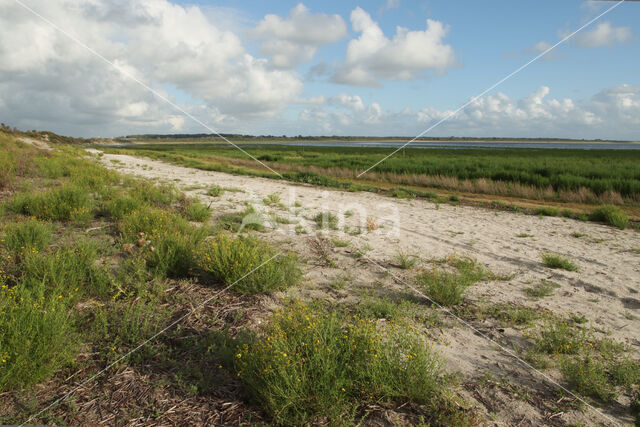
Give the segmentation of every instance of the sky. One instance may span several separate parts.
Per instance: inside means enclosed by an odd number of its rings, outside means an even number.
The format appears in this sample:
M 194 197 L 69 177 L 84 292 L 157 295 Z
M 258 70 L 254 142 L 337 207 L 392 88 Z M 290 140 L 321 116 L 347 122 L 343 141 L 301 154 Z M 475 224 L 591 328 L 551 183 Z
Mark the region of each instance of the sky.
M 425 136 L 546 137 L 640 140 L 640 2 L 626 1 L 485 94 L 486 90 L 614 5 L 616 1 L 552 0 L 521 1 L 503 0 L 377 0 L 357 3 L 331 0 L 306 2 L 237 0 L 206 1 L 160 0 L 0 0 L 0 121 L 22 129 L 41 129 L 74 136 L 115 136 L 144 133 L 234 133 L 264 135 L 316 135 L 417 136 L 432 127 Z

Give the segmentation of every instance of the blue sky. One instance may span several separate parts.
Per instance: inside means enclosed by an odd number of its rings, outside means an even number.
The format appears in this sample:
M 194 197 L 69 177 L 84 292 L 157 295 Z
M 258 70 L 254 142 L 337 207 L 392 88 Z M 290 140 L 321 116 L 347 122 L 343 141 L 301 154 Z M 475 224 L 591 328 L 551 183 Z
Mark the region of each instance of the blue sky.
M 416 135 L 592 18 L 617 3 L 608 1 L 425 1 L 389 0 L 361 3 L 331 1 L 279 2 L 247 1 L 117 1 L 109 5 L 96 5 L 86 0 L 30 1 L 28 5 L 56 23 L 74 22 L 74 36 L 156 88 L 213 129 L 223 132 L 266 134 L 325 134 Z M 431 135 L 554 137 L 640 139 L 640 3 L 626 2 L 506 82 L 448 122 L 434 129 Z M 197 124 L 115 73 L 55 30 L 48 28 L 48 41 L 37 39 L 39 31 L 28 32 L 29 25 L 41 30 L 47 26 L 18 7 L 9 5 L 1 16 L 12 19 L 0 27 L 0 58 L 13 63 L 9 49 L 34 58 L 21 65 L 0 65 L 0 118 L 18 126 L 42 127 L 77 135 L 207 131 Z M 59 81 L 60 91 L 47 90 L 45 95 L 58 109 L 48 114 L 40 108 L 28 108 L 24 104 L 34 99 L 37 80 Z M 96 84 L 97 77 L 71 77 L 62 69 L 71 62 L 84 64 L 112 84 Z M 33 55 L 33 45 L 49 48 L 46 55 Z M 371 39 L 357 41 L 364 33 L 372 34 Z M 93 100 L 74 99 L 90 93 Z M 102 115 L 91 122 L 91 112 Z M 22 31 L 26 37 L 8 37 Z

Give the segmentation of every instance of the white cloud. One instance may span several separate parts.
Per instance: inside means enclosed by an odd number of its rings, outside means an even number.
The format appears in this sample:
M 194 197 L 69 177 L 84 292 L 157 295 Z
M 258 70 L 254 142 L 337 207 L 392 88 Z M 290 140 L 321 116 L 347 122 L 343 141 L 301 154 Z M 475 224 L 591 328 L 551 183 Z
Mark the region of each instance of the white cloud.
M 274 66 L 285 69 L 294 68 L 300 64 L 311 60 L 315 55 L 319 47 L 326 44 L 335 43 L 347 35 L 346 24 L 340 15 L 329 15 L 321 13 L 312 14 L 307 7 L 300 3 L 290 11 L 288 16 L 284 19 L 277 15 L 271 14 L 265 16 L 250 33 L 262 41 L 260 49 L 261 54 L 271 57 L 271 61 Z
M 592 48 L 606 46 L 611 46 L 618 43 L 629 41 L 632 37 L 631 29 L 628 27 L 613 27 L 609 21 L 605 21 L 598 24 L 594 30 L 578 33 L 575 37 L 575 42 L 579 47 L 588 48 Z
M 332 79 L 336 82 L 346 84 L 366 86 L 380 86 L 380 80 L 410 80 L 416 78 L 419 74 L 428 70 L 443 71 L 454 64 L 455 59 L 453 49 L 442 42 L 448 31 L 448 27 L 438 21 L 428 19 L 425 31 L 411 31 L 402 27 L 397 27 L 395 36 L 391 39 L 387 38 L 377 24 L 366 11 L 359 7 L 351 12 L 351 21 L 354 31 L 362 33 L 359 38 L 350 41 L 347 48 L 345 60 L 339 67 Z
M 219 28 L 196 6 L 183 7 L 164 0 L 149 0 L 106 2 L 91 0 L 42 0 L 29 3 L 36 10 L 130 73 L 170 98 L 171 94 L 164 90 L 166 86 L 176 88 L 203 106 L 191 106 L 205 122 L 216 124 L 276 115 L 299 96 L 302 86 L 298 76 L 290 72 L 271 69 L 266 59 L 255 58 L 247 53 L 240 39 L 234 33 Z M 12 1 L 0 4 L 0 96 L 3 100 L 0 116 L 17 126 L 59 129 L 60 122 L 69 123 L 67 132 L 74 133 L 92 123 L 91 135 L 103 132 L 112 135 L 114 127 L 142 130 L 156 126 L 156 132 L 185 126 L 170 118 L 177 112 L 144 89 Z
M 551 88 L 543 86 L 527 96 L 516 100 L 501 92 L 477 99 L 465 109 L 441 124 L 428 135 L 439 136 L 457 135 L 462 136 L 502 136 L 590 138 L 619 138 L 636 139 L 640 131 L 640 87 L 622 85 L 604 90 L 587 100 L 579 101 L 568 98 L 560 99 L 550 98 Z M 450 110 L 427 107 L 417 111 L 406 108 L 400 111 L 383 111 L 378 103 L 366 105 L 358 95 L 341 94 L 330 98 L 328 104 L 304 110 L 298 118 L 307 131 L 328 134 L 367 135 L 400 135 L 413 137 L 454 112 Z

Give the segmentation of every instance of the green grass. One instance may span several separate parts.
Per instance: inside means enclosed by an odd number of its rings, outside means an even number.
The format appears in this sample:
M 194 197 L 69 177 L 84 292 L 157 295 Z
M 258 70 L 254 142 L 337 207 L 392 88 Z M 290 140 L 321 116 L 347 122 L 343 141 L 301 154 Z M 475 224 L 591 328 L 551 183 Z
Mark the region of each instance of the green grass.
M 338 217 L 334 214 L 330 212 L 326 211 L 325 212 L 321 212 L 315 215 L 313 218 L 314 221 L 320 229 L 326 229 L 337 230 L 339 221 Z
M 416 282 L 419 288 L 423 290 L 430 299 L 443 306 L 453 306 L 462 303 L 464 293 L 468 287 L 477 282 L 492 277 L 489 273 L 473 259 L 460 257 L 450 257 L 445 261 L 454 269 L 439 267 L 434 265 L 432 270 L 428 270 L 421 273 L 417 276 Z
M 562 269 L 568 271 L 574 272 L 579 270 L 579 268 L 574 262 L 567 258 L 557 254 L 548 253 L 544 253 L 542 256 L 542 260 L 545 266 L 554 269 Z
M 224 285 L 233 285 L 232 291 L 243 294 L 267 293 L 288 288 L 298 283 L 301 278 L 301 271 L 296 256 L 286 253 L 281 253 L 271 245 L 251 237 L 233 237 L 227 234 L 219 234 L 204 244 L 202 251 L 199 255 L 201 269 L 205 272 Z
M 438 357 L 420 335 L 403 326 L 388 326 L 379 331 L 373 321 L 362 319 L 349 319 L 333 312 L 297 304 L 274 314 L 255 341 L 240 347 L 235 357 L 234 365 L 246 389 L 267 411 L 278 425 L 302 425 L 340 419 L 342 424 L 356 422 L 358 409 L 375 402 L 402 404 L 409 402 L 425 406 L 427 419 L 443 416 L 436 406 L 448 386 Z
M 629 222 L 627 214 L 619 208 L 615 206 L 609 205 L 605 205 L 596 209 L 589 215 L 589 219 L 593 221 L 602 222 L 609 225 L 616 227 L 620 229 L 624 229 L 628 226 Z
M 524 291 L 526 295 L 533 299 L 540 299 L 549 296 L 553 295 L 554 290 L 559 288 L 560 286 L 554 282 L 548 281 L 543 279 L 540 283 L 532 287 L 526 288 L 525 287 Z
M 499 194 L 524 196 L 533 198 L 572 201 L 600 202 L 598 197 L 608 192 L 615 192 L 623 197 L 637 201 L 640 190 L 639 172 L 640 154 L 635 151 L 562 149 L 547 150 L 510 148 L 502 149 L 448 149 L 428 150 L 406 148 L 404 156 L 395 156 L 380 164 L 373 172 L 375 178 L 398 185 L 408 185 Z M 255 157 L 267 156 L 291 167 L 295 171 L 287 172 L 286 178 L 318 185 L 345 187 L 336 178 L 351 177 L 355 171 L 363 170 L 388 154 L 388 149 L 378 148 L 342 147 L 248 146 L 244 148 Z M 204 169 L 224 169 L 220 162 L 207 157 L 233 158 L 240 165 L 234 169 L 240 170 L 246 162 L 240 162 L 244 155 L 231 147 L 180 143 L 126 147 L 123 152 L 134 151 L 150 157 L 177 162 Z M 296 172 L 297 168 L 313 167 L 332 177 Z M 253 172 L 269 176 L 267 172 Z

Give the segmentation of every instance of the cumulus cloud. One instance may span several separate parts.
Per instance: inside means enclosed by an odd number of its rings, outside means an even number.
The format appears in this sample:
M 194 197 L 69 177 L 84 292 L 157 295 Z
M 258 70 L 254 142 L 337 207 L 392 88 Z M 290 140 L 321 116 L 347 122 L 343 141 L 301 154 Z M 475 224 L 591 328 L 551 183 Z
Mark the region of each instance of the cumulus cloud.
M 578 33 L 575 37 L 575 42 L 579 47 L 586 48 L 592 48 L 606 46 L 611 46 L 618 43 L 629 41 L 632 37 L 631 29 L 628 27 L 614 27 L 609 21 L 605 21 L 598 24 L 594 30 Z
M 439 21 L 428 19 L 426 29 L 422 31 L 411 31 L 402 27 L 397 27 L 395 36 L 391 39 L 387 38 L 379 26 L 366 11 L 359 7 L 351 12 L 350 20 L 354 31 L 361 33 L 360 37 L 349 42 L 344 62 L 339 66 L 333 77 L 333 81 L 345 84 L 376 87 L 381 85 L 380 80 L 410 80 L 416 78 L 419 74 L 429 70 L 443 71 L 454 64 L 455 60 L 453 48 L 442 42 L 448 31 L 448 27 Z
M 169 86 L 202 103 L 200 107 L 191 106 L 198 114 L 207 114 L 202 120 L 212 124 L 244 118 L 261 117 L 277 114 L 299 95 L 303 84 L 295 74 L 270 68 L 266 59 L 256 58 L 247 53 L 240 39 L 232 32 L 217 28 L 197 6 L 184 7 L 162 0 L 100 2 L 92 0 L 43 0 L 29 3 L 36 10 L 121 67 L 168 97 L 165 87 Z M 171 117 L 176 112 L 141 87 L 15 3 L 5 2 L 0 7 L 0 96 L 3 100 L 1 115 L 8 121 L 24 128 L 30 125 L 55 128 L 58 121 L 91 123 L 102 132 L 111 125 L 120 124 L 135 129 L 158 126 L 156 130 L 181 128 L 185 126 Z
M 346 24 L 340 15 L 329 15 L 322 13 L 312 14 L 304 4 L 300 3 L 290 11 L 286 18 L 271 14 L 266 15 L 251 32 L 253 36 L 262 40 L 260 48 L 261 54 L 271 57 L 272 64 L 276 67 L 285 69 L 294 68 L 302 63 L 310 61 L 315 55 L 319 47 L 339 41 L 347 35 Z
M 579 101 L 568 98 L 560 99 L 550 97 L 552 89 L 543 85 L 529 95 L 519 99 L 514 99 L 501 92 L 475 100 L 466 108 L 433 130 L 430 135 L 439 136 L 453 135 L 466 136 L 528 136 L 532 137 L 609 138 L 614 134 L 621 138 L 636 139 L 640 128 L 640 87 L 622 85 L 601 91 L 587 100 Z M 415 136 L 437 122 L 452 114 L 454 110 L 439 109 L 428 107 L 416 111 L 406 108 L 400 111 L 383 110 L 378 103 L 364 104 L 358 95 L 341 94 L 330 98 L 326 105 L 307 109 L 300 114 L 299 119 L 309 129 L 329 134 L 394 135 Z M 621 133 L 621 123 L 626 125 Z

